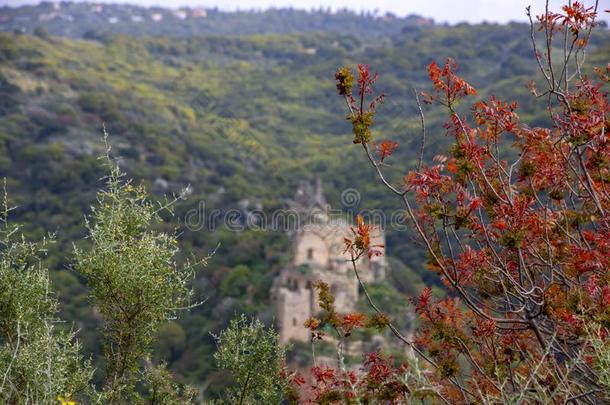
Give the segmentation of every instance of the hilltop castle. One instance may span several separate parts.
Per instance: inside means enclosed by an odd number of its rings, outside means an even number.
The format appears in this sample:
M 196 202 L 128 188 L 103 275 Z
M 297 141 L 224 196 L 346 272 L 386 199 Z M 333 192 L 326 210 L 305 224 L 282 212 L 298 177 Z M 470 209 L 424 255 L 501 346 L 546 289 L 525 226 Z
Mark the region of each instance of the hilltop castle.
M 345 253 L 344 237 L 353 237 L 352 226 L 343 218 L 334 218 L 323 194 L 320 180 L 317 179 L 315 186 L 307 182 L 302 182 L 293 199 L 289 202 L 290 208 L 299 214 L 299 225 L 293 235 L 292 259 L 289 265 L 280 271 L 279 275 L 275 278 L 271 292 L 271 296 L 275 305 L 281 342 L 285 343 L 291 340 L 309 341 L 311 332 L 303 325 L 309 317 L 316 316 L 320 310 L 314 285 L 316 281 L 321 280 L 327 282 L 334 296 L 337 310 L 341 313 L 354 311 L 359 297 L 359 284 L 351 266 L 349 254 Z M 361 258 L 358 263 L 359 274 L 365 282 L 378 281 L 385 279 L 386 264 L 384 255 L 371 258 Z M 373 236 L 372 244 L 384 244 L 385 236 L 379 229 Z

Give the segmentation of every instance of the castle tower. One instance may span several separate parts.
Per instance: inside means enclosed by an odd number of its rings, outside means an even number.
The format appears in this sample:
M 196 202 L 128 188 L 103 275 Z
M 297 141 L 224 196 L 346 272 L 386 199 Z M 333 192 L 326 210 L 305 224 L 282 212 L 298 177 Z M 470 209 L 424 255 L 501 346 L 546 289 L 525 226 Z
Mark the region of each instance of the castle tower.
M 344 218 L 332 218 L 322 188 L 321 182 L 318 177 L 314 188 L 309 182 L 301 182 L 293 200 L 289 202 L 290 207 L 297 212 L 300 218 L 300 226 L 292 236 L 293 242 L 293 256 L 289 265 L 281 271 L 274 281 L 271 294 L 276 310 L 281 343 L 285 343 L 291 340 L 306 341 L 310 340 L 310 333 L 304 326 L 305 321 L 313 316 L 317 316 L 320 310 L 314 285 L 319 280 L 326 282 L 334 295 L 336 308 L 340 313 L 353 312 L 359 297 L 359 285 L 351 266 L 349 254 L 344 251 L 344 238 L 353 236 L 350 225 Z M 359 271 L 366 283 L 385 278 L 385 258 L 381 256 L 372 259 L 364 258 L 358 263 Z M 384 236 L 381 231 L 374 235 L 374 244 L 383 244 Z

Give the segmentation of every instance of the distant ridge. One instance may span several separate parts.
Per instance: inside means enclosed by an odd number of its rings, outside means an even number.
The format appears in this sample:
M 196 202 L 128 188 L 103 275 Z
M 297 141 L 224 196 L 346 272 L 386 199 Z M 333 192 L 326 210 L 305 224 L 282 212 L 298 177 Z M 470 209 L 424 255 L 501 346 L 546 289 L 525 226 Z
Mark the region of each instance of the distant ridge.
M 38 5 L 0 8 L 0 31 L 11 32 L 32 33 L 36 30 L 44 30 L 50 34 L 72 38 L 82 38 L 88 35 L 104 33 L 123 34 L 133 36 L 158 36 L 181 37 L 229 35 L 247 35 L 271 33 L 289 34 L 321 31 L 375 37 L 399 33 L 406 27 L 426 27 L 435 25 L 434 20 L 416 15 L 398 17 L 390 13 L 380 15 L 367 12 L 358 13 L 347 9 L 334 11 L 321 8 L 309 11 L 287 8 L 270 9 L 263 11 L 222 11 L 217 8 L 182 7 L 177 9 L 116 4 L 58 2 L 59 3 L 42 2 Z

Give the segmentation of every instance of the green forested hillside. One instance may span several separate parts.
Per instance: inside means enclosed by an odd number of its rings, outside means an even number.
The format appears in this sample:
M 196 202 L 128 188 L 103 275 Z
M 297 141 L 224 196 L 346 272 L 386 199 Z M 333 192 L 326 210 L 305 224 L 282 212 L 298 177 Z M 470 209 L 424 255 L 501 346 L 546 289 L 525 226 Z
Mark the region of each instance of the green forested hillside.
M 402 168 L 417 160 L 420 120 L 413 97 L 413 88 L 427 88 L 426 64 L 452 56 L 460 63 L 462 76 L 479 89 L 479 96 L 518 100 L 522 119 L 532 125 L 540 124 L 545 116 L 533 114 L 535 103 L 545 103 L 529 95 L 525 84 L 538 76 L 529 41 L 529 27 L 523 24 L 414 28 L 376 38 L 331 33 L 271 34 L 248 36 L 219 36 L 186 38 L 106 36 L 101 40 L 80 40 L 44 35 L 0 34 L 0 176 L 7 178 L 9 196 L 16 207 L 12 220 L 23 223 L 33 238 L 57 231 L 58 240 L 47 257 L 62 301 L 64 317 L 81 329 L 79 335 L 89 348 L 96 349 L 95 315 L 90 313 L 81 281 L 69 270 L 71 242 L 84 235 L 83 216 L 93 201 L 104 172 L 96 157 L 103 154 L 102 125 L 109 131 L 114 154 L 128 175 L 144 183 L 158 196 L 177 193 L 190 184 L 190 197 L 178 205 L 178 219 L 205 203 L 205 212 L 237 210 L 243 213 L 259 208 L 268 213 L 284 206 L 285 199 L 291 197 L 300 180 L 321 177 L 332 206 L 354 212 L 362 208 L 391 210 L 397 206 L 374 180 L 359 151 L 352 149 L 349 123 L 343 119 L 344 107 L 335 93 L 333 74 L 338 66 L 366 62 L 381 74 L 378 88 L 389 97 L 379 111 L 378 137 L 395 139 L 401 143 L 394 159 Z M 179 376 L 200 386 L 207 380 L 213 389 L 220 387 L 211 356 L 214 347 L 210 332 L 218 332 L 237 312 L 257 313 L 270 322 L 268 291 L 274 274 L 289 257 L 290 243 L 285 233 L 268 230 L 237 231 L 218 224 L 214 230 L 204 223 L 201 229 L 189 229 L 180 223 L 182 249 L 202 257 L 221 243 L 209 265 L 195 285 L 204 304 L 162 330 L 158 353 Z M 405 234 L 388 229 L 388 254 L 393 257 L 393 274 L 401 291 L 411 295 L 425 282 L 434 282 L 423 269 L 421 253 Z M 428 130 L 428 157 L 447 150 L 441 112 L 426 107 Z M 608 31 L 600 27 L 591 38 L 587 67 L 607 64 L 610 55 Z M 341 193 L 348 188 L 355 188 L 363 195 L 357 206 L 342 206 Z M 395 172 L 396 180 L 407 173 Z M 235 223 L 244 224 L 244 214 Z

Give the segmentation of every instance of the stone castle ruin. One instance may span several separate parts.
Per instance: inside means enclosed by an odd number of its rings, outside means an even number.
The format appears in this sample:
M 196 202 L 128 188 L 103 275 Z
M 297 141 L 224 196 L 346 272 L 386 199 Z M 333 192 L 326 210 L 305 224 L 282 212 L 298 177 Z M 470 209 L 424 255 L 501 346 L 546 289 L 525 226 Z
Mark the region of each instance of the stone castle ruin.
M 359 288 L 358 281 L 351 266 L 349 253 L 345 253 L 344 237 L 353 237 L 352 224 L 337 215 L 332 215 L 322 191 L 321 183 L 319 178 L 314 185 L 303 181 L 289 204 L 292 210 L 297 211 L 299 218 L 299 225 L 293 234 L 292 259 L 289 265 L 280 271 L 279 275 L 275 278 L 271 292 L 272 301 L 274 301 L 281 343 L 285 343 L 291 340 L 310 341 L 310 331 L 303 326 L 307 319 L 318 314 L 321 310 L 318 304 L 317 293 L 313 285 L 320 279 L 328 283 L 334 296 L 337 310 L 341 313 L 353 312 L 359 297 Z M 380 281 L 385 278 L 386 268 L 385 256 L 379 256 L 369 259 L 365 257 L 360 259 L 358 263 L 359 274 L 365 282 Z M 385 235 L 379 230 L 372 235 L 372 244 L 384 244 Z

